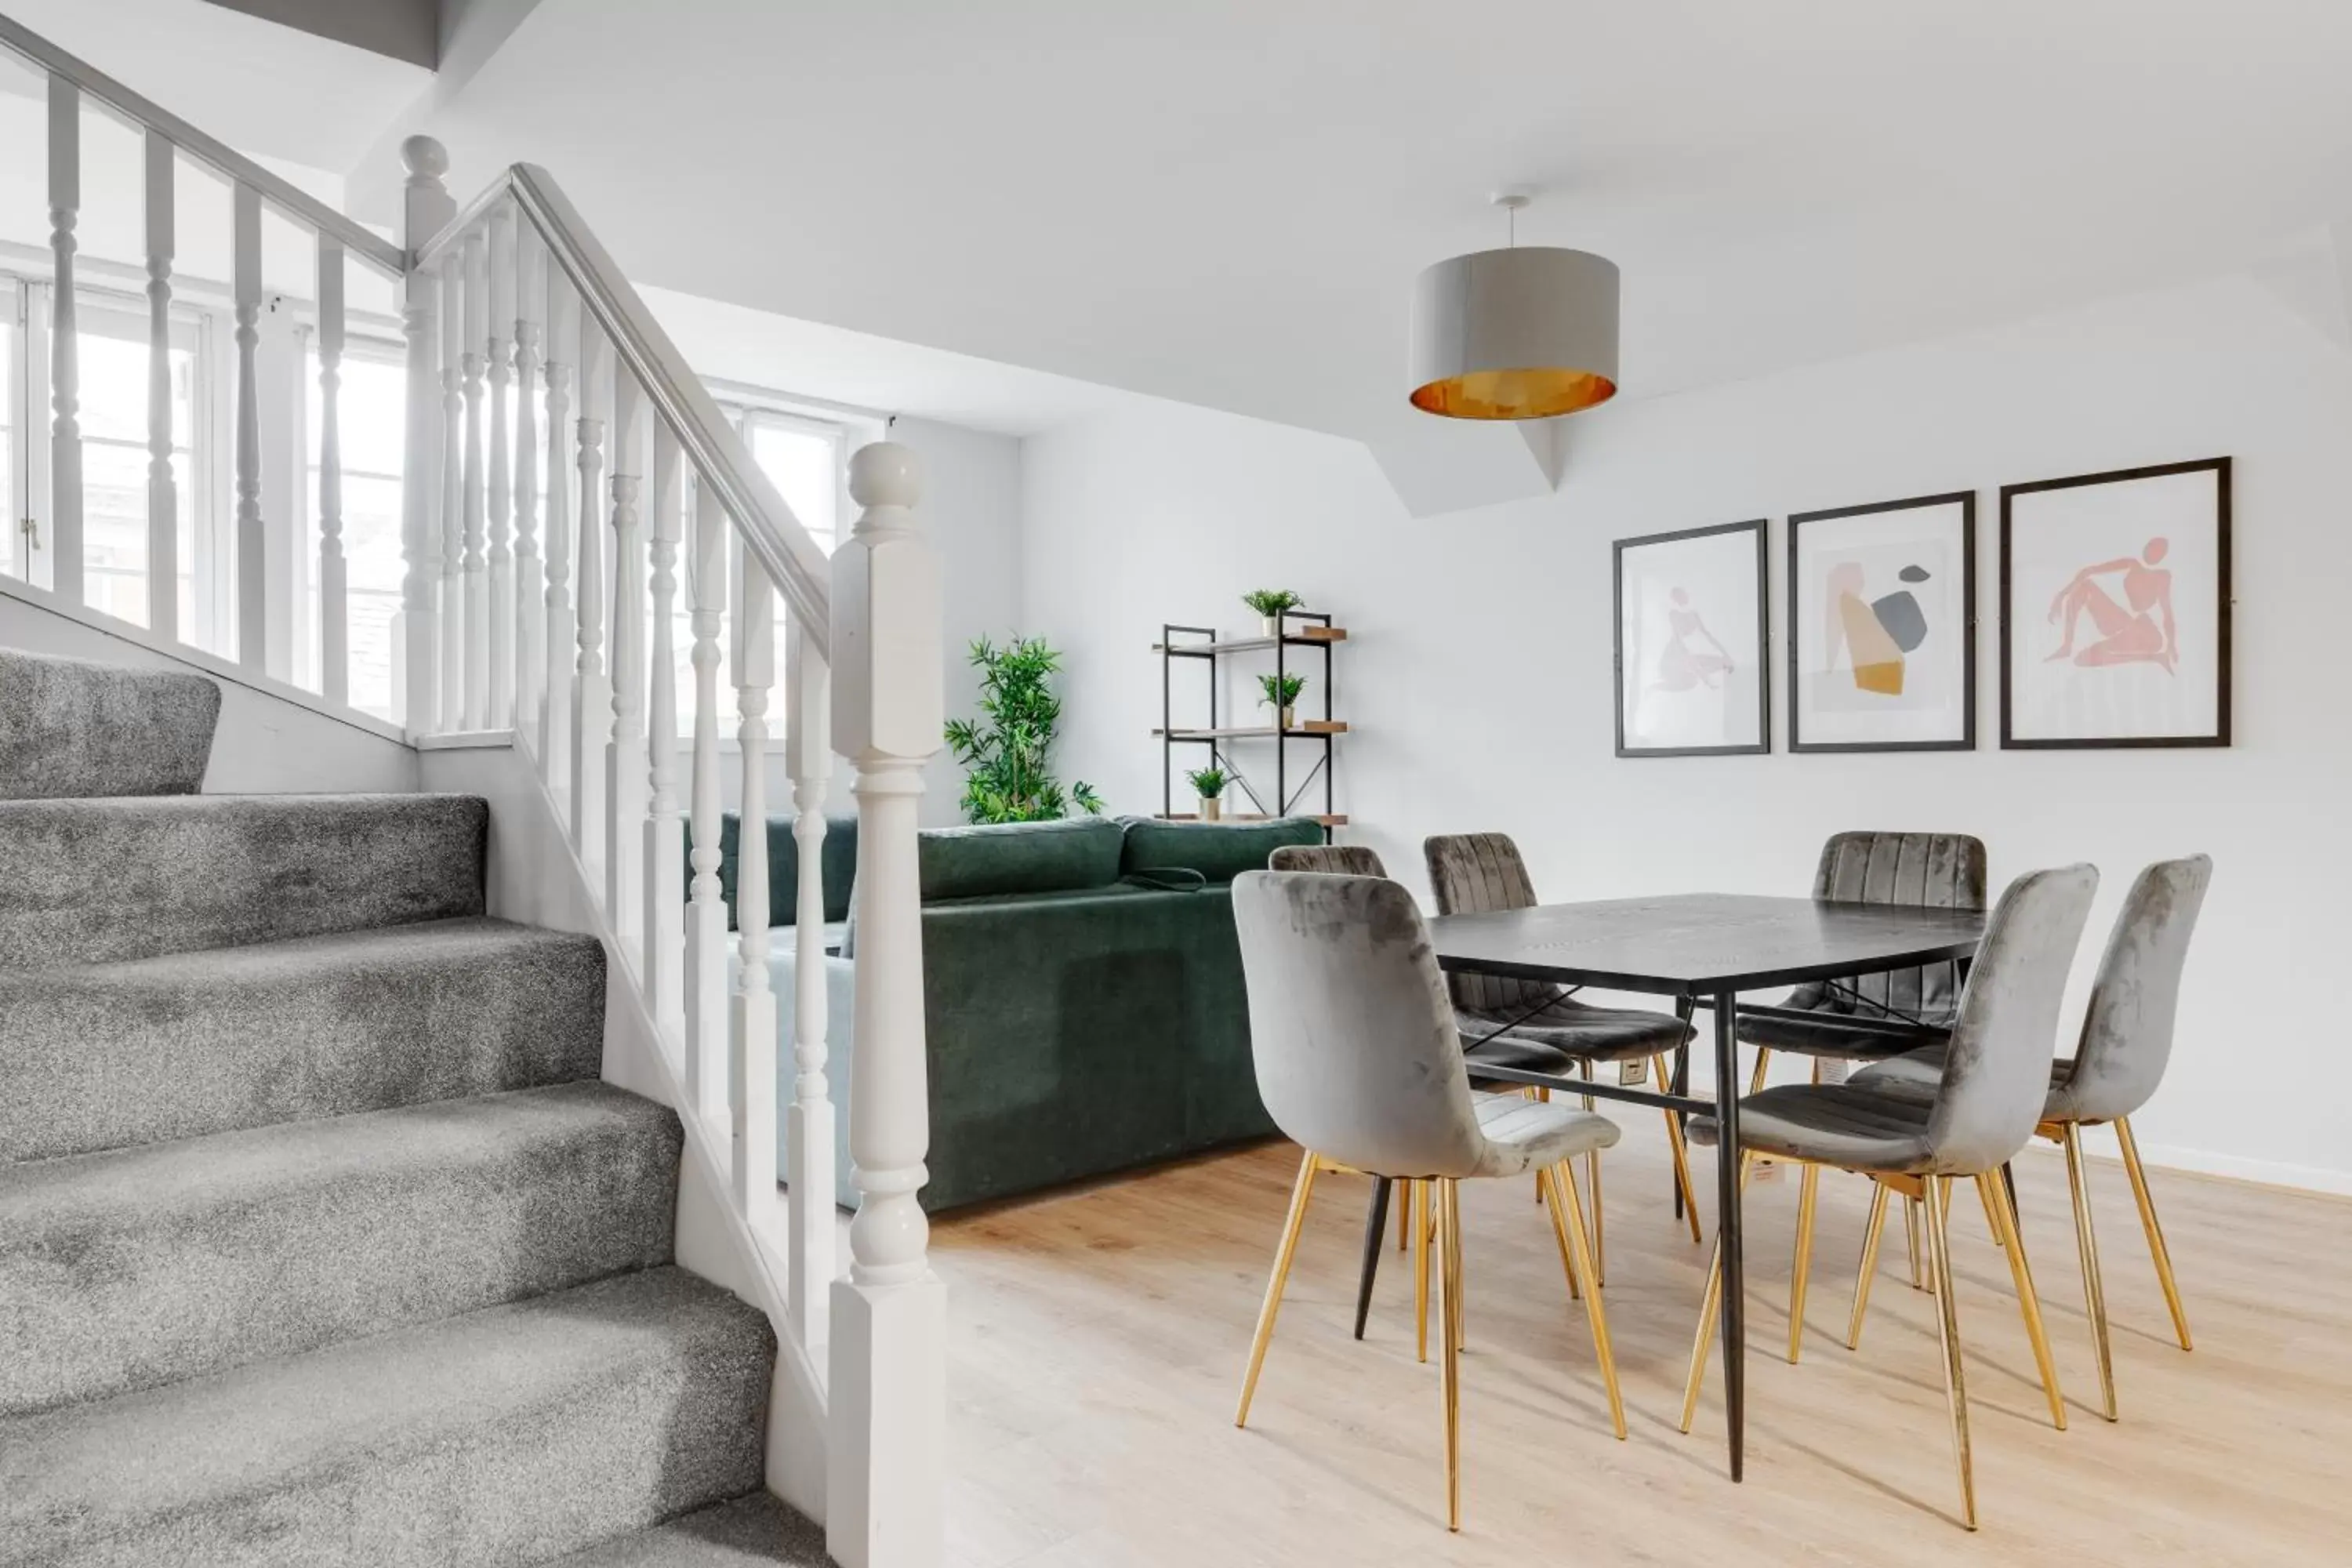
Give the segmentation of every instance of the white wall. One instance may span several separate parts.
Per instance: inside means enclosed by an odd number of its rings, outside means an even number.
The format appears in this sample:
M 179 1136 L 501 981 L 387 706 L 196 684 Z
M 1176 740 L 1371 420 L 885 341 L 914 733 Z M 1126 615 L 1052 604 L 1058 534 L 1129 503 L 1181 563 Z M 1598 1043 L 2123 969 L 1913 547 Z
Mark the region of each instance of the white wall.
M 2315 241 L 2264 270 L 1724 387 L 1603 409 L 1574 424 L 1567 479 L 1558 496 L 1417 521 L 1407 518 L 1363 447 L 1344 441 L 1175 405 L 1136 405 L 1026 444 L 1023 597 L 1028 625 L 1069 651 L 1064 772 L 1094 777 L 1118 811 L 1159 809 L 1159 668 L 1148 649 L 1164 619 L 1248 624 L 1235 595 L 1252 585 L 1293 586 L 1354 632 L 1338 658 L 1339 713 L 1360 730 L 1339 744 L 1341 806 L 1397 873 L 1421 885 L 1419 841 L 1432 832 L 1504 828 L 1519 839 L 1546 897 L 1569 899 L 1696 889 L 1802 893 L 1824 835 L 1857 826 L 1969 831 L 1989 843 L 1996 885 L 2024 868 L 2088 858 L 2105 872 L 2096 934 L 2137 867 L 2158 857 L 2206 849 L 2219 867 L 2185 990 L 2179 1050 L 2165 1090 L 2137 1121 L 2142 1141 L 2173 1163 L 2352 1192 L 2352 1153 L 2334 1102 L 2352 1091 L 2352 1061 L 2323 1022 L 2327 977 L 2352 952 L 2352 853 L 2341 816 L 2348 765 L 2342 637 L 2352 571 L 2352 376 L 2332 254 Z M 1612 754 L 1611 541 L 1616 537 L 1771 515 L 1775 623 L 1787 513 L 1972 487 L 1979 491 L 1980 749 L 1977 753 L 1621 760 Z M 1996 750 L 1997 489 L 2003 483 L 2221 453 L 2235 457 L 2236 745 L 2218 751 L 2025 752 Z M 2099 941 L 2091 940 L 2077 972 L 2076 1006 Z

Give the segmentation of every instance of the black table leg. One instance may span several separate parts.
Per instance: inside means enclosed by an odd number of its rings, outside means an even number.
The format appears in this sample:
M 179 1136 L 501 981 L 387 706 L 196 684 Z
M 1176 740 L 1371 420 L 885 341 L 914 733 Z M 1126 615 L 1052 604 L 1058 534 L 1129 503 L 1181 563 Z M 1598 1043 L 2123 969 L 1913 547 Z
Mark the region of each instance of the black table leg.
M 1740 1215 L 1738 1105 L 1740 1082 L 1738 1072 L 1735 994 L 1727 993 L 1715 998 L 1714 1010 L 1719 1233 L 1722 1269 L 1720 1321 L 1730 1479 L 1742 1479 L 1744 1450 L 1744 1275 Z
M 1668 1084 L 1664 1086 L 1668 1092 L 1679 1095 L 1687 1092 L 1688 1047 L 1686 1034 L 1685 1043 L 1678 1045 L 1673 1053 L 1673 1065 Z M 1684 1215 L 1683 1184 L 1669 1171 L 1669 1181 L 1672 1187 L 1673 1216 L 1678 1220 Z M 1695 1001 L 1687 996 L 1675 999 L 1675 1009 L 1677 1019 L 1687 1026 L 1694 1012 Z M 1672 1112 L 1679 1123 L 1687 1121 L 1679 1112 Z
M 1391 1183 L 1387 1177 L 1375 1177 L 1367 1222 L 1353 1335 L 1360 1342 L 1364 1336 L 1380 1257 L 1384 1249 Z

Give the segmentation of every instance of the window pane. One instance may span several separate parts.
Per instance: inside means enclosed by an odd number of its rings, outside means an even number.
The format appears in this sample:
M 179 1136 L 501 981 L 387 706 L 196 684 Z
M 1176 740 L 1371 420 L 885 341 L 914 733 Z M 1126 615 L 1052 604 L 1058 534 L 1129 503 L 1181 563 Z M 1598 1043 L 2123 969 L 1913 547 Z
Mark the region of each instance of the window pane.
M 26 574 L 18 552 L 20 513 L 16 487 L 11 434 L 14 424 L 13 396 L 16 349 L 12 309 L 6 318 L 0 318 L 0 570 L 20 577 Z M 13 289 L 0 288 L 0 308 L 13 307 L 15 297 Z
M 746 420 L 752 455 L 803 526 L 828 554 L 834 546 L 841 476 L 839 468 L 841 443 L 834 434 L 761 419 L 755 413 Z
M 150 362 L 148 343 L 85 329 L 77 333 L 79 375 L 78 413 L 83 433 L 85 597 L 93 609 L 143 626 L 148 625 L 147 382 Z M 168 353 L 172 375 L 181 636 L 189 637 L 193 609 L 194 489 L 189 461 L 194 355 L 175 348 Z
M 403 363 L 348 353 L 340 364 L 337 405 L 341 478 L 341 547 L 345 561 L 348 699 L 352 706 L 387 718 L 393 717 L 394 637 L 405 571 L 401 547 L 405 371 Z M 317 354 L 305 355 L 308 484 L 304 577 L 310 600 L 309 634 L 315 643 L 323 622 L 318 564 L 320 528 L 319 486 L 323 407 Z

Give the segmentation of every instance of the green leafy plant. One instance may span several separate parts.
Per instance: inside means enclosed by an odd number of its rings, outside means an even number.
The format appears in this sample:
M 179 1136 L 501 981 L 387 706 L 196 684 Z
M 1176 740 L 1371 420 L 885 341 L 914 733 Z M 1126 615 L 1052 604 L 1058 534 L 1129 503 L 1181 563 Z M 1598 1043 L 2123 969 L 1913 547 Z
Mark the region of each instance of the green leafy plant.
M 1214 799 L 1219 798 L 1230 779 L 1224 771 L 1214 766 L 1188 771 L 1185 776 L 1198 796 L 1203 799 Z
M 1280 710 L 1293 706 L 1303 690 L 1306 678 L 1298 673 L 1286 672 L 1280 675 L 1263 675 L 1258 678 L 1265 694 L 1260 704 Z
M 1088 815 L 1100 815 L 1104 804 L 1089 784 L 1078 780 L 1066 791 L 1049 772 L 1049 755 L 1062 706 L 1050 679 L 1059 670 L 1059 656 L 1040 638 L 1013 638 L 1000 647 L 983 636 L 971 645 L 970 662 L 982 672 L 979 721 L 949 721 L 943 734 L 958 763 L 969 770 L 961 804 L 969 822 L 978 824 L 1048 820 L 1067 816 L 1073 805 Z
M 1262 616 L 1274 617 L 1302 605 L 1304 601 L 1296 593 L 1286 590 L 1260 589 L 1243 595 L 1243 602 Z

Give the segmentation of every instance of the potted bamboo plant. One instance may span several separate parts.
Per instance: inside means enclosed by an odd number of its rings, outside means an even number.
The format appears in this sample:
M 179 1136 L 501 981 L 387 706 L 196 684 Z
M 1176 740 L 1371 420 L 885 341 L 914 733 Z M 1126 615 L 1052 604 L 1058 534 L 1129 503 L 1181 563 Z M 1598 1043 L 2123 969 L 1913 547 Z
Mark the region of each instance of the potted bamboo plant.
M 1293 671 L 1277 675 L 1264 675 L 1259 677 L 1264 694 L 1260 704 L 1276 709 L 1277 728 L 1285 732 L 1295 729 L 1295 704 L 1305 685 L 1305 677 Z
M 1260 589 L 1243 595 L 1243 602 L 1261 616 L 1262 635 L 1276 638 L 1283 634 L 1283 614 L 1300 605 L 1303 602 L 1299 595 L 1288 590 Z
M 1222 795 L 1228 782 L 1228 775 L 1220 768 L 1211 766 L 1187 772 L 1186 777 L 1198 797 L 1198 816 L 1202 822 L 1214 822 L 1221 819 Z

